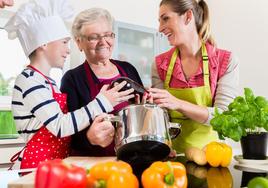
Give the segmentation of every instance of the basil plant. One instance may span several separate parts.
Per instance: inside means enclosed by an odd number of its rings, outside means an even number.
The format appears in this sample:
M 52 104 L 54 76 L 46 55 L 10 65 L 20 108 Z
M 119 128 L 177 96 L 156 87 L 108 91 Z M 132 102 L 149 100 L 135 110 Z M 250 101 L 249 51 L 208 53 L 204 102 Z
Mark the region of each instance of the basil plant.
M 247 88 L 244 88 L 244 96 L 239 96 L 234 99 L 232 103 L 229 104 L 228 108 L 229 109 L 220 114 L 217 108 L 215 111 L 215 116 L 210 122 L 214 130 L 218 132 L 220 139 L 224 139 L 226 137 L 233 139 L 235 141 L 240 141 L 241 137 L 251 133 L 258 133 L 263 128 L 268 132 L 268 103 L 267 99 L 261 96 L 255 97 L 251 89 Z

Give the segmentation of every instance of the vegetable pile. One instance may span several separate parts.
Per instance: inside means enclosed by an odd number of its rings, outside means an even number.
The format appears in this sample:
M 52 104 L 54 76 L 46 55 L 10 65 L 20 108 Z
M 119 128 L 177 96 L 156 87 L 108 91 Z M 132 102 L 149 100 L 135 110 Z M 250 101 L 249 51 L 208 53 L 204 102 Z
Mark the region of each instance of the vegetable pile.
M 188 160 L 188 161 L 192 161 L 199 165 L 206 165 L 207 163 L 211 166 L 214 167 L 218 167 L 220 166 L 225 167 L 229 166 L 230 163 L 232 158 L 232 148 L 226 144 L 224 143 L 216 142 L 212 142 L 208 144 L 202 149 L 202 150 L 198 148 L 194 147 L 190 147 L 185 150 L 185 155 Z
M 87 170 L 85 168 L 67 164 L 61 160 L 57 159 L 55 160 L 47 161 L 40 163 L 37 169 L 35 177 L 35 188 L 70 188 L 74 187 L 81 188 L 139 188 L 139 183 L 137 177 L 133 174 L 132 167 L 128 163 L 121 161 L 109 161 L 96 164 Z M 177 188 L 187 188 L 187 181 L 186 170 L 183 164 L 176 162 L 162 162 L 158 161 L 153 163 L 150 167 L 145 170 L 142 175 L 142 184 L 144 188 L 151 188 L 155 187 L 162 188 L 170 187 Z

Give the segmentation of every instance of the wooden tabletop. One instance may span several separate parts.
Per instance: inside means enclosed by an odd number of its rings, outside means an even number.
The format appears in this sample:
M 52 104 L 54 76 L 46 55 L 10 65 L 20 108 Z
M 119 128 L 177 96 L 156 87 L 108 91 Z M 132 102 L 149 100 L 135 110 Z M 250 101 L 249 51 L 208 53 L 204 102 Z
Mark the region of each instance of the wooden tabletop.
M 116 160 L 116 157 L 69 157 L 63 160 L 66 161 L 64 162 L 71 164 L 75 164 L 75 165 L 87 168 L 89 168 L 95 164 L 95 163 L 108 161 L 112 160 Z M 8 188 L 34 188 L 34 182 L 35 172 L 34 172 L 20 178 L 17 180 L 13 181 L 8 184 Z

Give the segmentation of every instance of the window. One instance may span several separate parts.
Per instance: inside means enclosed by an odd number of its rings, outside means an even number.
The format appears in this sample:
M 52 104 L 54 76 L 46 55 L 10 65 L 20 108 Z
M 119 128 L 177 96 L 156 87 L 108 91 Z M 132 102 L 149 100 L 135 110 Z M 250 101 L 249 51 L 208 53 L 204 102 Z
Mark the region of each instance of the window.
M 1 40 L 0 50 L 1 54 L 0 59 L 1 63 L 0 76 L 0 84 L 1 82 L 0 94 L 3 96 L 9 96 L 11 93 L 12 87 L 14 83 L 15 76 L 20 73 L 23 68 L 28 64 L 29 64 L 29 60 L 26 58 L 20 45 L 18 39 L 13 40 L 9 40 L 7 37 L 7 33 L 2 27 L 0 30 L 0 42 Z

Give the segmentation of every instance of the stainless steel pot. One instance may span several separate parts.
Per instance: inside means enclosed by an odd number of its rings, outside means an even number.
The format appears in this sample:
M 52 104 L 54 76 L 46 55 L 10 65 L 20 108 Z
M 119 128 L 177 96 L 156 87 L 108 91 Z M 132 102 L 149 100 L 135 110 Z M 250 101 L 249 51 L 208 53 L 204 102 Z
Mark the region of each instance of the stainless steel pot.
M 162 160 L 169 155 L 172 144 L 171 139 L 176 137 L 180 131 L 180 125 L 176 123 L 170 123 L 167 112 L 163 109 L 159 107 L 155 104 L 140 104 L 138 105 L 131 105 L 121 110 L 118 114 L 118 116 L 110 117 L 110 121 L 116 122 L 115 143 L 115 148 L 118 159 L 126 161 L 131 163 L 136 162 L 150 162 L 158 160 Z

